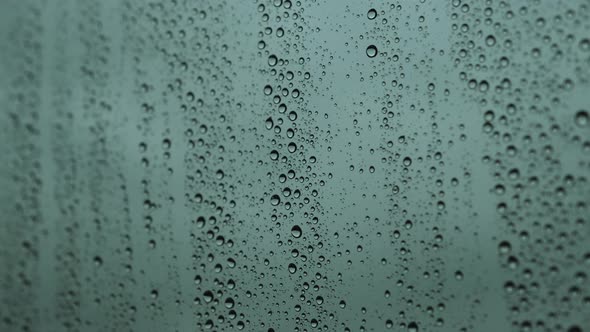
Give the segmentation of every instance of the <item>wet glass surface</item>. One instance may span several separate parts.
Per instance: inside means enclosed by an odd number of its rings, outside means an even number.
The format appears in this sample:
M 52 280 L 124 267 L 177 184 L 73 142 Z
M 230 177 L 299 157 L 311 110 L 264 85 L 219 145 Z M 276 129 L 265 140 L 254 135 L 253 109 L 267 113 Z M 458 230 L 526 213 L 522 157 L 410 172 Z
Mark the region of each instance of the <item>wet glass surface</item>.
M 5 0 L 0 3 L 0 153 L 1 157 L 0 288 L 0 331 L 529 331 L 590 331 L 590 219 L 590 96 L 590 2 L 582 0 L 321 1 L 271 0 L 59 1 Z

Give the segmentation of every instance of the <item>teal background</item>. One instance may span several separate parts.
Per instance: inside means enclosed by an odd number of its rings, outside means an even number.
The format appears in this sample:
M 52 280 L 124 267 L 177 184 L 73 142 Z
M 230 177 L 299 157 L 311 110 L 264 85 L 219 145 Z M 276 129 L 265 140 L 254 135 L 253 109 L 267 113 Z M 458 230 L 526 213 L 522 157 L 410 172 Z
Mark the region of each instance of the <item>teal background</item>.
M 590 269 L 589 174 L 590 3 L 586 1 L 349 1 L 28 1 L 5 0 L 0 3 L 0 175 L 2 220 L 0 224 L 0 331 L 589 331 L 590 297 L 587 278 Z M 378 56 L 370 58 L 365 51 L 369 45 L 377 46 Z M 295 224 L 303 231 L 299 238 L 291 233 Z M 378 12 L 376 19 L 366 17 L 372 7 Z

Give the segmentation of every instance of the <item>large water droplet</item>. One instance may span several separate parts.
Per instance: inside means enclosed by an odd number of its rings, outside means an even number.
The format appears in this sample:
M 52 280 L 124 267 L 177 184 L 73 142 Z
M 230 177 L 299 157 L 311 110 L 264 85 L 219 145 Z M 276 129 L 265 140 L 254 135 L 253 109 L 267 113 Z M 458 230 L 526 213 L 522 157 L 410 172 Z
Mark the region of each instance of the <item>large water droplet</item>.
M 511 249 L 511 246 L 509 242 L 507 241 L 501 241 L 499 245 L 499 250 L 500 254 L 506 254 L 510 253 Z
M 274 125 L 273 121 L 271 117 L 270 117 L 266 119 L 265 124 L 265 128 L 269 130 L 272 129 L 273 125 Z
M 302 234 L 302 232 L 301 228 L 297 225 L 296 225 L 292 227 L 291 232 L 292 236 L 296 238 L 300 238 Z
M 270 156 L 271 160 L 275 161 L 278 160 L 279 156 L 279 154 L 277 150 L 272 150 L 270 154 Z
M 378 52 L 377 47 L 375 45 L 371 45 L 367 47 L 366 52 L 367 56 L 370 58 L 372 58 L 376 56 Z
M 495 45 L 496 44 L 496 40 L 494 36 L 492 35 L 488 35 L 485 40 L 486 45 L 490 47 Z
M 231 298 L 227 298 L 224 303 L 226 308 L 230 309 L 234 307 L 234 300 Z
M 280 199 L 279 195 L 276 195 L 276 194 L 271 197 L 271 205 L 276 206 L 280 203 Z
M 407 167 L 411 165 L 412 163 L 412 159 L 409 157 L 405 157 L 403 160 L 403 165 Z
M 588 112 L 584 110 L 580 110 L 576 113 L 575 118 L 575 123 L 580 127 L 584 127 L 588 126 L 590 117 Z
M 270 85 L 266 85 L 263 90 L 263 91 L 265 95 L 269 95 L 272 94 L 273 89 L 272 88 Z

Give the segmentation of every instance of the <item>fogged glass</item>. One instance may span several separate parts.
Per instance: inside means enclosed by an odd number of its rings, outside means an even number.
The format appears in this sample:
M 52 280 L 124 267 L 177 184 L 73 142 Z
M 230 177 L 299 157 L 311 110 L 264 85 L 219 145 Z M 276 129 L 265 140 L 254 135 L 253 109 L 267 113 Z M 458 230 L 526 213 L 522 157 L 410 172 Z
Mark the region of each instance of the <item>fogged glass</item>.
M 70 1 L 5 0 L 0 2 L 0 209 L 0 331 L 420 331 L 590 331 L 590 185 L 590 2 L 583 0 L 382 1 L 326 0 L 172 0 Z

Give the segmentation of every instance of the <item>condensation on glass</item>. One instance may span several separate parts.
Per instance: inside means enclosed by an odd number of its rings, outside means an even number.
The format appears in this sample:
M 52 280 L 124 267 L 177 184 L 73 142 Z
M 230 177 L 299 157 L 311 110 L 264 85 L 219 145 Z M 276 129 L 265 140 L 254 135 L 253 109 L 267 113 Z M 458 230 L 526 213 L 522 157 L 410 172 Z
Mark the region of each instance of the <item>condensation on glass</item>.
M 6 0 L 0 3 L 0 168 L 2 220 L 0 226 L 0 331 L 502 331 L 590 331 L 590 212 L 590 2 L 582 0 L 318 1 L 284 0 L 214 1 L 196 0 L 50 1 Z

